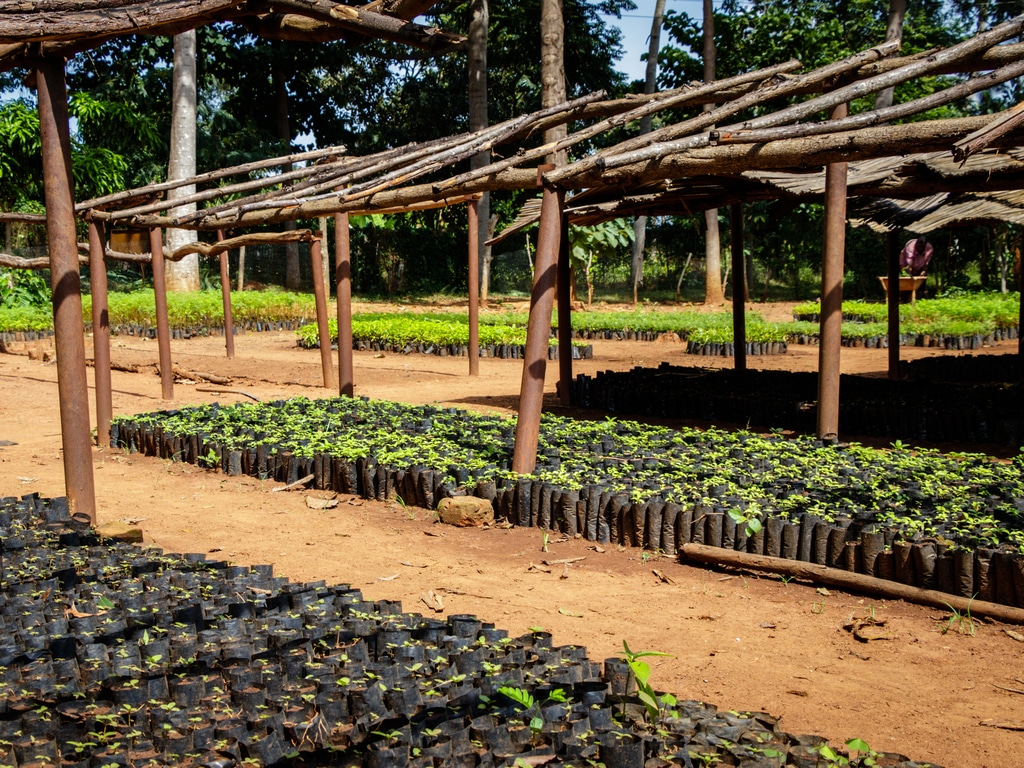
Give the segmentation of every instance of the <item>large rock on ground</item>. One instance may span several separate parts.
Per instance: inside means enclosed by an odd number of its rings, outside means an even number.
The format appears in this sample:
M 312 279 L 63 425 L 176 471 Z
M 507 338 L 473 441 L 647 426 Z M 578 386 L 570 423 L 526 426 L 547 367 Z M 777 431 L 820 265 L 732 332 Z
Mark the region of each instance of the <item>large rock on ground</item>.
M 441 522 L 461 527 L 479 526 L 494 523 L 494 510 L 491 502 L 485 499 L 472 496 L 460 496 L 441 499 L 437 509 Z

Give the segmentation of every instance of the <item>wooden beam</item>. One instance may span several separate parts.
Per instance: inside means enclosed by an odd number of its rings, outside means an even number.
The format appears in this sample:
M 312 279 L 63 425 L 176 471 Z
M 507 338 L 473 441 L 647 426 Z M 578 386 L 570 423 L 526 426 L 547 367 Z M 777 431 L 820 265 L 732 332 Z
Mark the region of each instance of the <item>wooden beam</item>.
M 478 245 L 479 225 L 478 219 L 479 213 L 479 201 L 475 199 L 468 203 L 468 225 L 467 229 L 468 241 L 468 315 L 469 327 L 467 355 L 469 359 L 469 376 L 479 376 L 479 249 Z
M 543 192 L 541 221 L 534 264 L 534 278 L 529 316 L 517 421 L 512 470 L 519 474 L 531 474 L 535 471 L 547 360 L 562 222 L 563 193 L 546 187 Z
M 289 10 L 293 13 L 274 13 L 250 17 L 242 20 L 246 27 L 262 36 L 311 42 L 328 42 L 353 34 L 385 40 L 439 53 L 456 50 L 467 42 L 464 36 L 351 6 L 324 0 L 273 0 L 265 5 L 276 10 Z
M 558 315 L 558 326 L 557 335 L 559 368 L 558 391 L 560 405 L 567 407 L 571 405 L 571 392 L 573 376 L 572 339 L 572 285 L 571 248 L 569 238 L 569 224 L 563 210 L 560 223 L 560 235 L 557 270 L 557 290 L 556 294 Z
M 58 375 L 58 390 L 65 486 L 71 514 L 86 514 L 93 525 L 97 522 L 85 359 L 83 312 L 73 202 L 73 178 L 71 170 L 71 148 L 64 60 L 41 59 L 36 69 L 42 154 L 44 197 L 47 213 L 47 240 L 50 258 L 52 298 Z
M 289 242 L 310 242 L 314 239 L 312 231 L 307 229 L 267 233 L 254 233 L 242 235 L 212 243 L 204 243 L 198 241 L 181 246 L 164 258 L 173 261 L 178 261 L 190 254 L 197 253 L 203 256 L 216 256 L 238 247 L 266 243 L 277 244 Z
M 231 284 L 229 270 L 228 253 L 226 249 L 219 254 L 219 265 L 221 282 L 222 304 L 223 309 L 226 355 L 228 359 L 234 358 L 234 332 L 231 296 Z M 217 230 L 217 237 L 219 243 L 225 240 L 222 230 Z
M 152 28 L 171 23 L 184 23 L 197 27 L 216 14 L 245 5 L 241 0 L 34 0 L 30 2 L 0 3 L 0 43 L 17 43 L 72 40 L 91 37 L 143 33 Z
M 331 354 L 331 346 L 328 322 L 327 295 L 323 272 L 321 239 L 313 238 L 311 244 L 310 252 L 319 344 L 322 367 L 323 388 L 334 389 L 336 384 Z
M 886 238 L 887 268 L 887 323 L 888 345 L 888 378 L 895 380 L 899 378 L 900 350 L 900 309 L 899 277 L 900 271 L 899 260 L 901 248 L 897 231 L 889 231 Z
M 838 439 L 840 367 L 842 317 L 842 297 L 845 248 L 847 163 L 831 163 L 826 169 L 825 228 L 821 282 L 817 420 L 817 435 L 823 439 Z M 846 115 L 848 108 L 845 103 L 833 109 L 832 119 L 840 119 Z
M 349 219 L 348 214 L 334 214 L 335 228 L 336 302 L 339 362 L 338 366 L 339 376 L 339 395 L 351 397 L 354 395 L 354 384 L 351 291 L 351 264 Z
M 110 338 L 108 296 L 107 267 L 104 256 L 105 231 L 101 222 L 89 222 L 89 258 L 93 339 L 95 396 L 97 433 L 96 438 L 99 447 L 110 447 L 110 425 L 112 417 L 112 398 Z
M 734 350 L 734 369 L 738 371 L 747 370 L 745 312 L 746 298 L 745 262 L 743 244 L 743 203 L 735 203 L 730 206 L 730 219 L 732 262 L 732 299 Z
M 161 228 L 150 228 L 150 252 L 152 261 L 153 284 L 157 330 L 157 335 L 162 397 L 165 401 L 173 399 L 173 372 L 170 345 L 170 338 L 162 236 Z

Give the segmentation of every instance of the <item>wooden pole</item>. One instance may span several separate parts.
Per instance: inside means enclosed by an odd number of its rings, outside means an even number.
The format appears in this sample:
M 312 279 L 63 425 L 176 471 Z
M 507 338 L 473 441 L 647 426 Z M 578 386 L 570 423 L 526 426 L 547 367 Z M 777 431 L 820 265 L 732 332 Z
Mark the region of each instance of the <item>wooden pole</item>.
M 916 587 L 876 577 L 796 560 L 751 554 L 701 544 L 687 543 L 680 548 L 685 559 L 715 565 L 721 565 L 777 573 L 849 590 L 876 594 L 887 598 L 898 599 L 945 609 L 952 609 L 975 616 L 985 616 L 1001 621 L 1024 624 L 1024 609 Z
M 92 304 L 94 371 L 97 433 L 96 440 L 98 447 L 110 447 L 110 424 L 112 417 L 112 392 L 107 270 L 104 256 L 105 248 L 105 232 L 102 222 L 90 221 L 88 226 L 89 234 L 89 262 Z
M 326 291 L 322 268 L 322 250 L 320 238 L 313 238 L 310 250 L 312 265 L 312 276 L 316 309 L 319 342 L 323 376 L 323 387 L 332 389 L 337 386 L 331 354 L 331 346 L 328 321 L 328 313 Z
M 43 170 L 44 197 L 47 214 L 47 239 L 50 261 L 51 281 L 58 377 L 58 389 L 65 485 L 71 513 L 84 513 L 94 525 L 97 519 L 88 404 L 88 388 L 85 363 L 84 328 L 74 208 L 73 178 L 71 170 L 71 151 L 64 64 L 62 59 L 44 58 L 39 60 L 36 71 Z
M 353 351 L 351 313 L 351 270 L 349 217 L 347 213 L 334 213 L 335 229 L 336 292 L 337 305 L 336 309 L 338 334 L 339 372 L 339 391 L 342 396 L 353 397 L 354 390 Z
M 234 355 L 234 332 L 231 299 L 231 289 L 228 258 L 228 252 L 219 253 L 219 261 L 223 310 L 226 353 L 227 359 L 232 359 Z M 224 238 L 223 230 L 217 230 L 217 240 L 221 242 Z
M 747 370 L 746 343 L 745 306 L 746 298 L 745 267 L 743 241 L 743 208 L 741 202 L 730 206 L 732 269 L 734 360 L 734 369 L 741 372 Z
M 568 229 L 568 217 L 563 215 L 560 224 L 560 242 L 558 255 L 557 276 L 558 338 L 559 373 L 558 391 L 560 404 L 567 407 L 571 405 L 571 387 L 573 378 L 571 284 L 572 278 Z
M 479 218 L 479 201 L 475 199 L 469 202 L 468 207 L 468 301 L 469 323 L 468 355 L 469 359 L 469 376 L 479 376 Z
M 900 338 L 899 281 L 900 267 L 899 263 L 900 249 L 898 231 L 894 230 L 887 233 L 887 285 L 888 359 L 888 379 L 899 379 L 900 351 Z
M 818 437 L 832 439 L 838 437 L 842 298 L 846 219 L 847 163 L 830 163 L 826 168 L 824 253 L 823 257 L 821 294 L 817 431 Z M 831 119 L 840 119 L 846 116 L 849 107 L 844 103 L 835 107 L 831 114 Z
M 239 246 L 239 263 L 237 279 L 237 290 L 240 292 L 244 290 L 245 259 L 246 253 L 246 246 Z
M 530 474 L 535 470 L 539 433 L 539 424 L 542 411 L 548 344 L 551 331 L 551 317 L 553 308 L 564 196 L 563 192 L 545 188 L 543 192 L 537 251 L 535 256 L 534 277 L 527 333 L 512 470 L 520 474 Z M 541 166 L 538 175 L 553 167 Z
M 155 227 L 150 229 L 150 247 L 152 263 L 158 345 L 159 349 L 159 364 L 163 400 L 173 400 L 173 374 L 170 347 L 170 338 L 164 260 L 161 228 Z

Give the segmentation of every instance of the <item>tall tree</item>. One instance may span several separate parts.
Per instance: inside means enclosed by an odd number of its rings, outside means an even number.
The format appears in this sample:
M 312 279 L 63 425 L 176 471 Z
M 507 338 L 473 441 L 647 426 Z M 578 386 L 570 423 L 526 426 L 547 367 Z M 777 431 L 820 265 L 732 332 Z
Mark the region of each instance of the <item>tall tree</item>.
M 705 303 L 712 305 L 723 304 L 725 299 L 722 278 L 718 209 L 705 210 L 705 263 L 706 267 L 705 278 Z M 714 17 L 712 0 L 703 0 L 703 73 L 705 82 L 715 81 L 716 49 L 714 34 Z M 704 106 L 706 111 L 712 110 L 715 105 L 711 103 Z
M 886 41 L 902 39 L 903 23 L 907 4 L 906 0 L 890 0 L 889 18 L 886 30 Z M 881 91 L 876 95 L 875 104 L 875 109 L 882 109 L 893 105 L 894 88 L 890 87 Z
M 488 126 L 487 89 L 487 53 L 489 16 L 488 0 L 473 0 L 471 4 L 468 41 L 468 67 L 469 87 L 468 91 L 469 129 L 474 132 L 482 130 Z M 488 238 L 490 218 L 490 195 L 486 191 L 478 202 L 477 233 L 468 233 L 471 238 L 475 237 L 480 280 L 479 295 L 481 303 L 487 304 L 490 278 L 490 252 L 485 243 Z M 486 166 L 490 161 L 490 151 L 484 150 L 471 158 L 470 167 L 474 169 Z
M 541 39 L 541 107 L 549 107 L 565 101 L 567 93 L 564 59 L 564 29 L 562 0 L 542 0 L 540 25 Z M 563 124 L 544 131 L 545 144 L 557 141 L 567 136 L 567 126 Z M 548 155 L 547 162 L 559 165 L 565 165 L 567 153 L 563 150 Z
M 655 0 L 655 6 L 648 49 L 644 87 L 644 94 L 655 93 L 657 82 L 658 51 L 660 46 L 660 37 L 665 7 L 665 0 Z M 647 216 L 637 216 L 633 223 L 633 237 L 631 259 L 631 281 L 633 292 L 633 305 L 638 304 L 638 287 L 642 283 Z M 649 114 L 641 118 L 640 135 L 651 132 L 652 118 Z
M 172 180 L 187 178 L 196 175 L 196 127 L 197 105 L 196 48 L 196 33 L 194 29 L 174 36 L 173 77 L 170 143 L 167 179 Z M 198 291 L 200 287 L 198 254 L 191 254 L 180 260 L 166 262 L 166 286 L 169 291 Z M 196 230 L 168 229 L 166 233 L 167 247 L 172 250 L 197 240 Z M 168 190 L 169 202 L 195 193 L 195 184 Z M 169 208 L 170 215 L 182 215 L 196 211 L 195 202 Z

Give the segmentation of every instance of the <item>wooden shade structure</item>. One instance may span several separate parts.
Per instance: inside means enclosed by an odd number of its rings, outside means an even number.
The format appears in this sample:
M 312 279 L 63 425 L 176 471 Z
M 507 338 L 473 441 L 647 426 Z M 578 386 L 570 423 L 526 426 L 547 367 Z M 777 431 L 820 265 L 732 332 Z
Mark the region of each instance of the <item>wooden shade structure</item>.
M 823 176 L 823 166 L 847 167 L 845 174 L 828 176 L 837 232 L 845 227 L 845 197 L 850 194 L 900 196 L 916 184 L 912 179 L 894 177 L 887 165 L 916 152 L 952 153 L 969 164 L 1007 147 L 1016 150 L 1022 136 L 1016 111 L 1002 115 L 897 123 L 1024 74 L 1024 45 L 1003 43 L 1020 35 L 1024 25 L 1022 15 L 948 49 L 908 58 L 895 57 L 898 44 L 892 41 L 804 74 L 796 61 L 714 82 L 612 101 L 597 93 L 473 132 L 360 157 L 347 157 L 343 148 L 332 147 L 208 173 L 77 203 L 75 211 L 90 222 L 150 229 L 171 227 L 210 231 L 262 227 L 307 218 L 399 210 L 464 202 L 485 191 L 530 189 L 538 187 L 538 164 L 550 153 L 576 148 L 641 117 L 714 102 L 718 107 L 539 173 L 543 200 L 539 223 L 545 235 L 545 268 L 554 273 L 564 216 L 586 223 L 626 215 L 691 212 L 759 199 L 823 194 L 825 185 L 808 193 L 785 181 Z M 26 64 L 39 67 L 121 33 L 171 34 L 212 21 L 234 21 L 261 35 L 310 41 L 380 37 L 438 52 L 458 48 L 461 38 L 407 21 L 432 6 L 432 0 L 386 0 L 356 7 L 320 0 L 151 2 L 125 0 L 42 0 L 0 8 L 0 68 Z M 976 74 L 921 99 L 844 117 L 839 108 L 855 99 L 923 77 L 960 72 Z M 550 292 L 546 282 L 534 293 L 528 349 L 539 350 L 550 334 Z M 538 409 L 530 409 L 530 424 L 521 424 L 513 464 L 520 473 L 534 470 Z M 195 184 L 197 192 L 173 203 L 195 202 L 201 206 L 194 214 L 166 217 L 168 189 Z M 989 189 L 1019 190 L 1022 176 L 1016 171 L 973 179 Z M 471 157 L 502 145 L 504 159 L 473 170 L 449 175 Z M 555 142 L 539 146 L 531 138 L 550 128 L 572 122 L 587 125 Z M 930 193 L 964 187 L 964 179 L 917 179 Z M 81 343 L 81 330 L 56 322 L 58 345 Z M 62 424 L 64 407 L 84 409 L 85 388 L 62 395 Z M 526 374 L 537 352 L 525 359 L 522 399 L 535 397 Z M 243 242 L 234 237 L 217 244 L 196 246 L 218 253 Z M 837 406 L 838 389 L 823 388 L 821 408 Z M 833 335 L 838 333 L 837 307 L 821 316 Z M 271 177 L 251 178 L 251 171 L 300 166 Z M 792 106 L 765 112 L 767 105 L 806 96 Z M 873 162 L 886 167 L 859 175 L 857 164 Z M 735 121 L 756 106 L 764 113 L 755 119 Z M 841 243 L 831 256 L 841 275 Z M 345 264 L 344 247 L 338 247 L 337 263 Z M 48 206 L 48 225 L 58 224 Z

